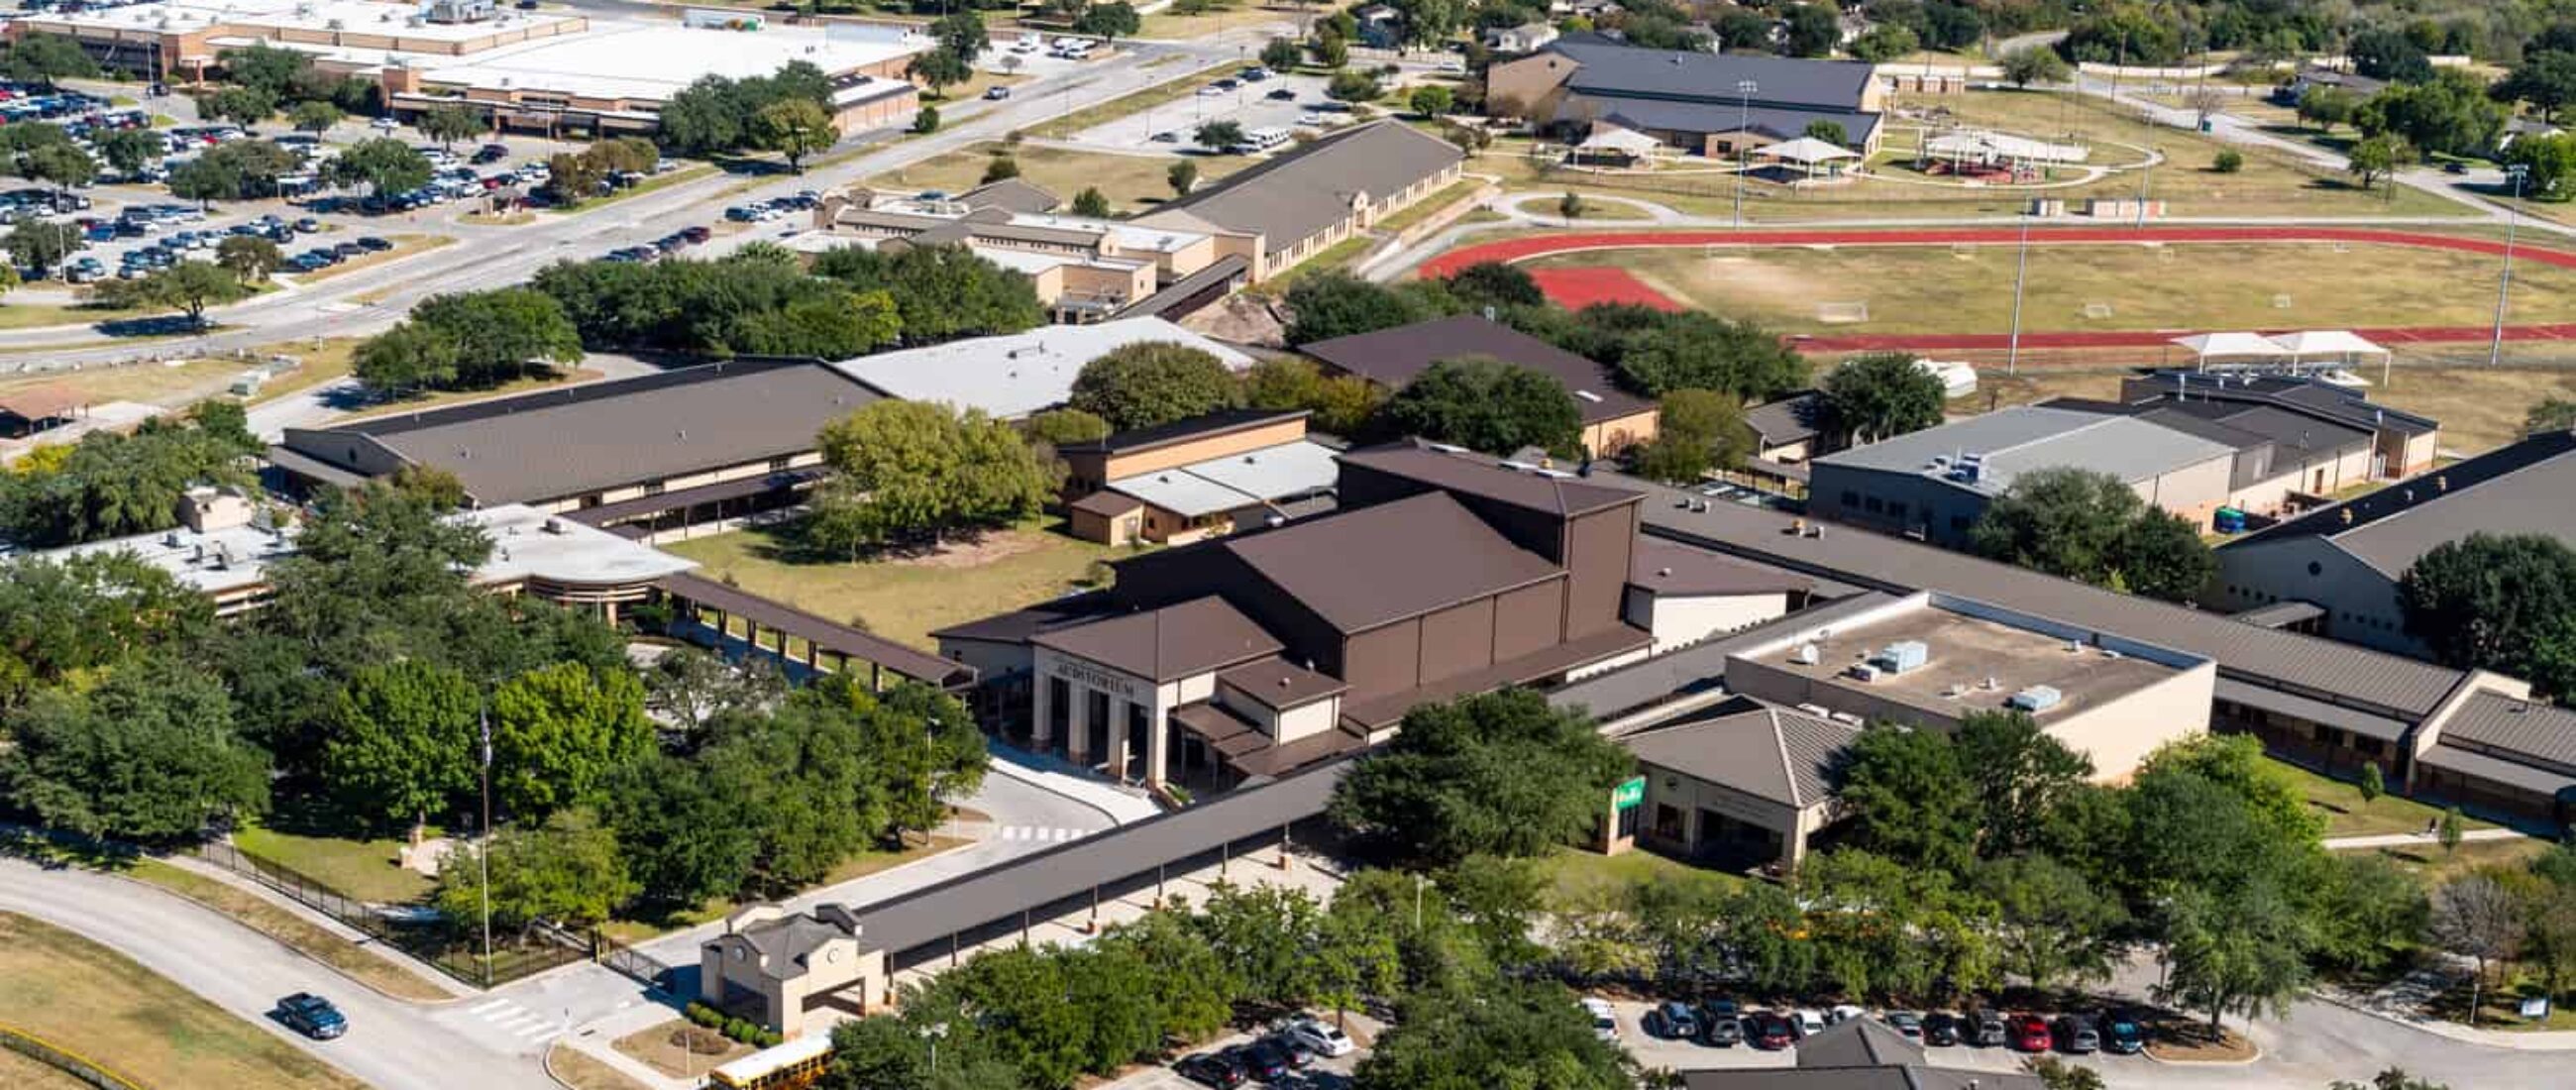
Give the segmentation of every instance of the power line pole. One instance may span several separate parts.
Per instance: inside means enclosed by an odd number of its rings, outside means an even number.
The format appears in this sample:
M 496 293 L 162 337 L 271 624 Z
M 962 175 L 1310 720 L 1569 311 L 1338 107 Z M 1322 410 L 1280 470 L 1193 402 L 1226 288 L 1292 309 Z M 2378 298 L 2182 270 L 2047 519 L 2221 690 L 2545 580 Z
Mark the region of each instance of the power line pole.
M 2491 342 L 2489 365 L 2493 367 L 2500 365 L 2501 347 L 2508 307 L 2512 273 L 2513 250 L 2518 226 L 2518 210 L 2528 169 L 2518 164 L 2505 168 L 2513 183 L 2514 203 L 2508 206 L 2509 216 L 2508 234 L 2503 255 Z
M 481 792 L 481 846 L 477 853 L 479 875 L 478 892 L 480 903 L 483 954 L 482 965 L 483 984 L 487 987 L 491 986 L 493 969 L 488 857 L 490 849 L 491 811 L 490 776 L 493 760 L 492 738 L 488 715 L 489 698 L 487 693 L 483 708 L 478 709 L 478 724 L 480 736 Z
M 1737 169 L 1735 181 L 1733 219 L 1735 227 L 1739 229 L 1743 226 L 1744 175 L 1749 167 L 1749 96 L 1759 88 L 1755 80 L 1740 80 L 1736 85 L 1740 98 L 1740 110 L 1739 129 L 1736 135 L 1737 155 Z
M 2027 268 L 2029 223 L 2027 210 L 2020 226 L 2020 238 L 2011 314 L 2011 325 L 2008 349 L 2008 375 L 2017 373 L 2017 362 Z

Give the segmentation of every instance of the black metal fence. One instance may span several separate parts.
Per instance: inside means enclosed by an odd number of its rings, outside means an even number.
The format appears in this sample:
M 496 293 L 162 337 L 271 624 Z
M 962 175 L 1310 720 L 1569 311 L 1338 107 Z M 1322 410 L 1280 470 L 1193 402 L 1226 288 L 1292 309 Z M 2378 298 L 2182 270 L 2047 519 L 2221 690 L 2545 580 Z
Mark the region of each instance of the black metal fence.
M 242 852 L 227 843 L 209 842 L 197 849 L 203 860 L 254 880 L 301 905 L 324 914 L 434 968 L 463 983 L 485 989 L 590 957 L 604 940 L 595 935 L 587 945 L 539 942 L 496 948 L 488 960 L 481 956 L 479 938 L 462 937 L 448 921 L 409 919 L 347 895 L 289 867 Z

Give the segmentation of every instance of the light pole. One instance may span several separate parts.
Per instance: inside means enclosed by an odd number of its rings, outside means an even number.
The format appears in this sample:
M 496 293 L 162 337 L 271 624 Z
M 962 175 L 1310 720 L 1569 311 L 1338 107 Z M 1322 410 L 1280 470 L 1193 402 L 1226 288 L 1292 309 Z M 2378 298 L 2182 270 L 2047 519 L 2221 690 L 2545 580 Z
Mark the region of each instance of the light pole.
M 2008 346 L 2008 375 L 2017 374 L 2018 347 L 2026 280 L 2029 225 L 2028 210 L 2020 226 L 2020 236 L 2011 313 L 2011 325 Z
M 488 692 L 483 707 L 478 709 L 478 724 L 480 740 L 481 788 L 481 811 L 480 836 L 482 843 L 477 853 L 478 871 L 478 893 L 480 904 L 483 955 L 482 975 L 485 986 L 490 986 L 492 975 L 492 947 L 488 857 L 490 848 L 491 812 L 490 775 L 493 759 L 492 737 L 488 714 Z
M 1758 90 L 1757 81 L 1747 79 L 1738 81 L 1735 86 L 1740 98 L 1740 110 L 1739 127 L 1736 137 L 1738 168 L 1735 180 L 1734 205 L 1733 219 L 1735 228 L 1743 227 L 1743 188 L 1744 174 L 1749 163 L 1749 99 L 1751 94 Z
M 2500 364 L 2501 346 L 2508 306 L 2512 274 L 2513 249 L 2518 227 L 2518 208 L 2527 174 L 2527 167 L 2517 164 L 2506 167 L 2506 172 L 2513 184 L 2514 203 L 2508 206 L 2509 217 L 2508 234 L 2503 255 L 2490 351 L 2489 366 L 2494 367 Z
M 936 1076 L 938 1061 L 938 1044 L 949 1032 L 948 1022 L 939 1022 L 924 1028 L 920 1033 L 929 1043 L 930 1070 L 932 1075 Z

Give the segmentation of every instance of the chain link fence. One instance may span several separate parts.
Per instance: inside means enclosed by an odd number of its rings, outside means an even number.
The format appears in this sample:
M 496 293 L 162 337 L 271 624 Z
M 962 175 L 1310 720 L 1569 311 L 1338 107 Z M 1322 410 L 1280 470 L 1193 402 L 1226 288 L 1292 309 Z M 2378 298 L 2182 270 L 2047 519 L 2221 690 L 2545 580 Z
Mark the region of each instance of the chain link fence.
M 488 960 L 481 956 L 479 938 L 464 936 L 448 921 L 415 919 L 348 896 L 326 884 L 283 865 L 242 852 L 228 843 L 210 842 L 197 849 L 205 861 L 255 881 L 285 897 L 359 931 L 472 987 L 488 988 L 566 964 L 590 959 L 603 940 L 594 934 L 587 942 L 538 942 L 495 948 Z

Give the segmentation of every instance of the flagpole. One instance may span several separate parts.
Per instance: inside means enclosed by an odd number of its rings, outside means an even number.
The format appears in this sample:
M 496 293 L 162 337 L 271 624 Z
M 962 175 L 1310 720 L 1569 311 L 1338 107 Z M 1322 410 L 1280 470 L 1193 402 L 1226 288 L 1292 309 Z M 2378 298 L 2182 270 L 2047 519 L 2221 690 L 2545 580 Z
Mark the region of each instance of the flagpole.
M 492 943 L 489 901 L 489 874 L 488 859 L 490 847 L 491 813 L 490 774 L 492 763 L 492 741 L 487 706 L 477 711 L 480 737 L 482 815 L 481 826 L 482 845 L 477 854 L 479 872 L 478 891 L 480 900 L 483 955 L 482 975 L 485 986 L 489 988 L 492 978 Z

